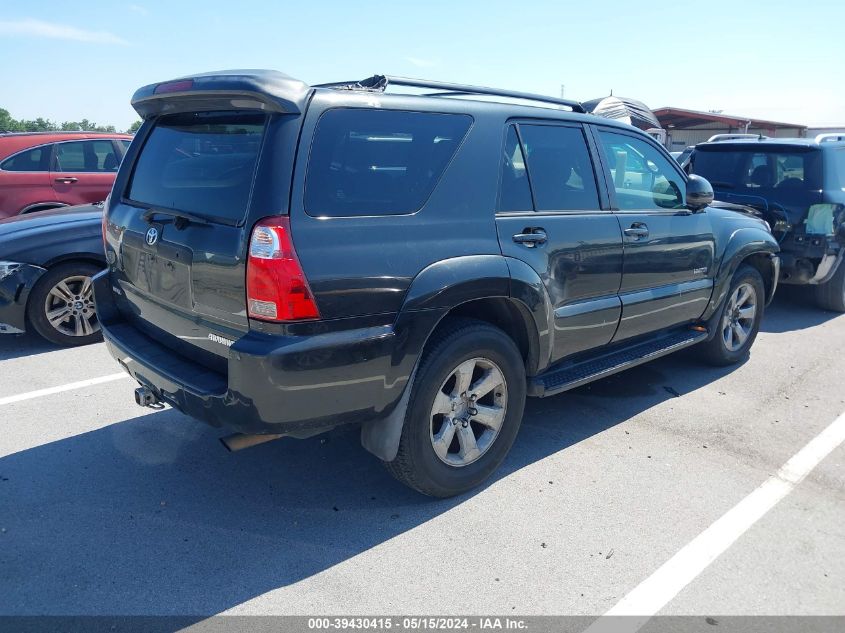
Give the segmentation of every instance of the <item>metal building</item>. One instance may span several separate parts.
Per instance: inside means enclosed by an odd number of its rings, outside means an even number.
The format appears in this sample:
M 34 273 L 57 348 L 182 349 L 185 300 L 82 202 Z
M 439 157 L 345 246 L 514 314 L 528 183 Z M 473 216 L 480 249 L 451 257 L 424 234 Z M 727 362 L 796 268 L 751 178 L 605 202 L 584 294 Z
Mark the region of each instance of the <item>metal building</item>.
M 653 111 L 662 126 L 667 132 L 665 145 L 671 151 L 681 151 L 687 146 L 707 141 L 711 137 L 717 134 L 740 133 L 761 134 L 768 137 L 805 137 L 808 126 L 796 124 L 771 121 L 738 116 L 668 107 L 664 107 Z

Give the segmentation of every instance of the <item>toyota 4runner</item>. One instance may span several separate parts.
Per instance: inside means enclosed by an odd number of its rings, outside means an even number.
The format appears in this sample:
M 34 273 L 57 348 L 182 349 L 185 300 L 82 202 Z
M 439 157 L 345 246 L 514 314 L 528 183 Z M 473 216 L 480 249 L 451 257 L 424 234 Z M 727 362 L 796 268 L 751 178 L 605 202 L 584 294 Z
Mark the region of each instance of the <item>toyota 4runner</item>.
M 238 432 L 223 441 L 234 450 L 281 436 L 308 437 L 342 424 L 360 423 L 362 445 L 385 462 L 391 474 L 418 491 L 435 496 L 456 495 L 481 483 L 503 461 L 517 434 L 526 396 L 550 396 L 695 344 L 712 363 L 732 364 L 747 356 L 779 276 L 778 246 L 762 219 L 708 206 L 713 190 L 701 177 L 688 177 L 657 142 L 630 126 L 586 114 L 578 102 L 502 90 L 391 77 L 313 87 L 274 71 L 225 71 L 141 87 L 132 102 L 144 121 L 120 168 L 102 223 L 109 268 L 94 279 L 97 310 L 109 351 L 138 383 L 135 398 L 142 405 L 168 404 L 207 423 Z M 393 86 L 427 90 L 425 94 L 388 94 Z

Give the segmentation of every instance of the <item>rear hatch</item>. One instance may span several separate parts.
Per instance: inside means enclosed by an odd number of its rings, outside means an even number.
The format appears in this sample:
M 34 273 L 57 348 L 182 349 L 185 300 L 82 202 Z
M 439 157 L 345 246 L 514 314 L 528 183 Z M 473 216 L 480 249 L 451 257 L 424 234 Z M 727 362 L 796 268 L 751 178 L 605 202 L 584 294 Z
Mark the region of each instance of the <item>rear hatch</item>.
M 209 100 L 197 96 L 193 80 L 180 80 L 175 96 L 165 89 L 161 97 L 148 98 L 135 108 L 148 116 L 122 166 L 107 211 L 109 249 L 114 249 L 111 278 L 116 307 L 126 321 L 161 344 L 208 367 L 224 373 L 230 345 L 249 329 L 245 294 L 246 253 L 251 227 L 261 217 L 285 214 L 293 154 L 300 118 L 297 113 L 266 112 L 267 108 L 241 107 L 257 103 L 241 99 L 224 100 L 217 89 Z M 262 169 L 273 170 L 274 179 L 261 178 Z M 272 157 L 280 151 L 288 156 L 286 160 Z
M 697 146 L 692 160 L 691 172 L 704 177 L 712 184 L 717 200 L 758 208 L 772 227 L 783 221 L 792 226 L 800 226 L 806 218 L 810 207 L 822 201 L 822 169 L 821 152 L 809 145 L 744 142 L 721 142 Z

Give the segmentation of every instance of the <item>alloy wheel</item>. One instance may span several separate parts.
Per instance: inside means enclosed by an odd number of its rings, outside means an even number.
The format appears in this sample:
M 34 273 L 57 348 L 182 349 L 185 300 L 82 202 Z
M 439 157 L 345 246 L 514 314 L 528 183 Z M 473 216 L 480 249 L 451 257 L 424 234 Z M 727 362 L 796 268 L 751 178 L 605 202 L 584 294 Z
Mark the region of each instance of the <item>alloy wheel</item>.
M 742 283 L 735 289 L 728 300 L 722 322 L 722 338 L 727 349 L 732 352 L 739 350 L 747 341 L 753 329 L 757 310 L 757 296 L 754 288 L 749 283 Z
M 450 466 L 457 467 L 467 466 L 481 458 L 495 442 L 505 418 L 507 403 L 507 385 L 502 371 L 493 361 L 483 358 L 474 358 L 463 362 L 451 371 L 436 394 L 430 415 L 430 439 L 435 452 L 440 460 Z
M 100 330 L 100 325 L 96 315 L 93 292 L 93 286 L 91 277 L 80 275 L 74 275 L 61 280 L 50 289 L 45 300 L 45 316 L 53 328 L 63 335 L 75 337 L 86 336 L 96 333 Z

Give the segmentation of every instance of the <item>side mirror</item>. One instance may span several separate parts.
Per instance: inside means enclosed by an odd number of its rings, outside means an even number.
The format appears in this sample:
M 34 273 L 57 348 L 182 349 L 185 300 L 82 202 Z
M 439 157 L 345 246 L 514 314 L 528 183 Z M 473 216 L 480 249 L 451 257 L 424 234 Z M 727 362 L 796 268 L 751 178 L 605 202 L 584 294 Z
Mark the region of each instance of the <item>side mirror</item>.
M 686 189 L 686 205 L 688 209 L 694 212 L 701 211 L 713 202 L 714 196 L 714 192 L 712 186 L 706 179 L 691 173 L 687 182 Z

